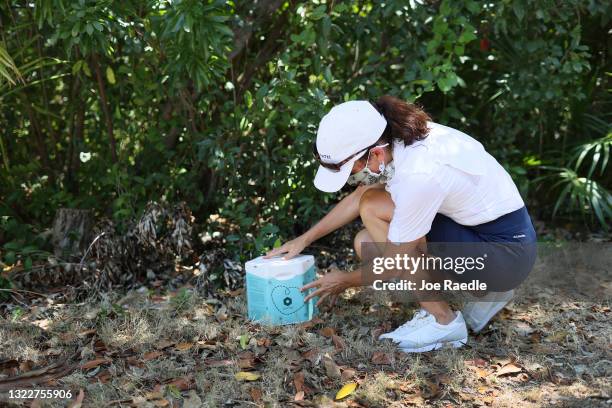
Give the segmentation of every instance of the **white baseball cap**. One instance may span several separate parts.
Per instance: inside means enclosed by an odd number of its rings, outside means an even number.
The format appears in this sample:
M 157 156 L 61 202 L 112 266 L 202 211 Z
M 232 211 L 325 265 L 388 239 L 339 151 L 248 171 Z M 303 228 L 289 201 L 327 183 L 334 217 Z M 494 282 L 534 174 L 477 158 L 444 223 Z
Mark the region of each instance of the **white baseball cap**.
M 332 166 L 340 163 L 350 158 L 336 170 L 320 165 L 314 180 L 315 188 L 325 192 L 335 192 L 341 189 L 349 177 L 354 164 L 358 160 L 366 153 L 368 148 L 375 144 L 380 138 L 387 125 L 387 121 L 369 101 L 358 100 L 345 102 L 335 106 L 322 118 L 319 124 L 316 141 L 316 148 L 321 162 Z

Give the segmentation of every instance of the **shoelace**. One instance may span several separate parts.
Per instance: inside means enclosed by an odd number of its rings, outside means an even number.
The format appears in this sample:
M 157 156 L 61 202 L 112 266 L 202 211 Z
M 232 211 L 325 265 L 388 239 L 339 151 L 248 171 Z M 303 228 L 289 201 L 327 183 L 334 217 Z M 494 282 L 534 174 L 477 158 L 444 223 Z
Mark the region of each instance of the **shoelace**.
M 417 322 L 429 316 L 429 314 L 426 310 L 422 309 L 420 309 L 414 314 L 412 319 L 398 327 L 398 329 L 401 329 L 410 327 L 414 326 Z

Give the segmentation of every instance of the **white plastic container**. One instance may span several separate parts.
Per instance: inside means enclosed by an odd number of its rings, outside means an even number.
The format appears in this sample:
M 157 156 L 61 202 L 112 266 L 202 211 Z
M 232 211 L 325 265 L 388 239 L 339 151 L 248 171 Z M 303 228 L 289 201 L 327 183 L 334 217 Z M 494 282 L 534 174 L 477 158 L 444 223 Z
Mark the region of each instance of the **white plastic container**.
M 298 289 L 314 280 L 316 275 L 313 255 L 300 255 L 288 260 L 283 260 L 281 256 L 268 259 L 259 257 L 245 263 L 246 277 L 247 307 L 249 319 L 260 323 L 276 325 L 281 324 L 301 323 L 309 320 L 317 314 L 316 299 L 312 299 L 304 304 L 304 298 L 312 289 L 302 292 Z

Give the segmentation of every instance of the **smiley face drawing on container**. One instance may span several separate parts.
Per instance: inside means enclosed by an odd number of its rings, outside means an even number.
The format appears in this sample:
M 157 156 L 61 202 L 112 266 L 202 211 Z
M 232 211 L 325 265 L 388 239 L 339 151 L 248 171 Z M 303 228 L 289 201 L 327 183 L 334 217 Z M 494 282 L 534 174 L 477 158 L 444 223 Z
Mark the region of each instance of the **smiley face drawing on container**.
M 271 295 L 273 304 L 279 313 L 285 315 L 289 315 L 295 313 L 307 305 L 303 302 L 304 294 L 300 292 L 298 287 L 294 287 L 279 285 L 272 289 Z

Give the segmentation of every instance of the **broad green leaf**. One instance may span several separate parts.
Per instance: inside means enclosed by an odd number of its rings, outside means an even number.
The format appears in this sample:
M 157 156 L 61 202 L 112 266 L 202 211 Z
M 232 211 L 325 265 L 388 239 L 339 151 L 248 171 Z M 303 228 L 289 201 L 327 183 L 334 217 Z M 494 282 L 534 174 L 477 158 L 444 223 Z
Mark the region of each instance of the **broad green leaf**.
M 477 14 L 482 10 L 482 6 L 481 3 L 478 2 L 473 0 L 469 0 L 466 2 L 466 6 L 469 11 L 473 14 Z
M 106 69 L 106 75 L 108 82 L 112 85 L 116 84 L 116 80 L 114 72 L 112 68 L 113 67 L 108 66 Z
M 246 349 L 248 345 L 249 340 L 249 336 L 246 334 L 244 334 L 240 336 L 240 345 L 242 349 Z
M 83 62 L 84 61 L 80 60 L 73 65 L 72 70 L 72 74 L 75 75 L 80 71 L 81 67 L 81 66 Z
M 512 2 L 512 7 L 515 14 L 519 21 L 520 21 L 524 18 L 525 12 L 524 5 L 522 0 L 516 0 Z
M 470 30 L 467 30 L 463 31 L 459 38 L 459 42 L 464 43 L 468 43 L 476 39 L 477 38 L 474 32 Z
M 11 265 L 15 264 L 16 258 L 16 253 L 13 251 L 9 251 L 5 256 L 4 258 L 5 262 L 9 265 Z

